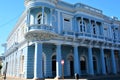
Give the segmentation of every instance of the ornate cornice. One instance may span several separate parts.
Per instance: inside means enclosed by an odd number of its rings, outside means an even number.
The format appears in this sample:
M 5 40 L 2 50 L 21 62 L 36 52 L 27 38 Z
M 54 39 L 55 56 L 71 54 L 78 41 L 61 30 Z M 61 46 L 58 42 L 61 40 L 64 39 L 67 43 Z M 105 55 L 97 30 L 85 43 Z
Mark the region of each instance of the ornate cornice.
M 35 31 L 30 31 L 25 34 L 25 36 L 26 40 L 31 41 L 43 41 L 50 40 L 58 36 L 57 35 L 56 33 L 55 33 L 43 30 L 33 30 Z

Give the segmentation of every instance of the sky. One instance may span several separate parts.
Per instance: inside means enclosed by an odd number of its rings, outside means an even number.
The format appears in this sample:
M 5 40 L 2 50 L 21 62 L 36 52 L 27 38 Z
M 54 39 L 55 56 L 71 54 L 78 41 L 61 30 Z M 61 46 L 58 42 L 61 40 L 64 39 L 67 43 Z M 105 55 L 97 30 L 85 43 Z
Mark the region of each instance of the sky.
M 25 9 L 24 2 L 24 0 L 0 0 L 0 53 L 1 55 L 4 51 L 4 49 L 1 45 L 1 44 L 6 43 L 7 38 L 10 33 L 18 20 L 20 16 Z M 119 21 L 120 19 L 120 0 L 63 0 L 63 1 L 73 4 L 78 3 L 82 3 L 93 7 L 99 9 L 103 11 L 103 15 L 104 14 L 110 17 L 114 16 L 118 17 Z

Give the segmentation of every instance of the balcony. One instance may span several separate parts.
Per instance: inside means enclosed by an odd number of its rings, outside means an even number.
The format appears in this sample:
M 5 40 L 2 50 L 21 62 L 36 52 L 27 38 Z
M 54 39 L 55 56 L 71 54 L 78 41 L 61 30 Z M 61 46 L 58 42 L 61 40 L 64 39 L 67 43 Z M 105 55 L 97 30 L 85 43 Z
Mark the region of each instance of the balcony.
M 30 25 L 28 28 L 28 30 L 26 34 L 25 33 L 25 38 L 28 40 L 36 41 L 47 40 L 53 39 L 53 38 L 57 36 L 56 31 L 55 33 L 55 28 L 51 26 L 42 24 L 33 24 L 35 25 Z
M 55 28 L 51 26 L 43 24 L 35 24 L 28 27 L 29 32 L 30 31 L 39 30 L 43 30 L 53 32 L 55 32 Z
M 106 42 L 113 43 L 113 39 L 108 37 L 103 36 L 105 35 L 100 35 L 94 34 L 83 32 L 76 32 L 70 31 L 72 32 L 68 31 L 64 31 L 63 34 L 66 38 L 67 37 L 71 36 L 69 37 L 74 38 L 82 40 L 86 40 L 98 42 L 102 42 L 102 43 Z
M 5 52 L 5 55 L 9 55 L 8 54 L 13 52 L 18 49 L 19 43 L 18 42 L 14 42 Z

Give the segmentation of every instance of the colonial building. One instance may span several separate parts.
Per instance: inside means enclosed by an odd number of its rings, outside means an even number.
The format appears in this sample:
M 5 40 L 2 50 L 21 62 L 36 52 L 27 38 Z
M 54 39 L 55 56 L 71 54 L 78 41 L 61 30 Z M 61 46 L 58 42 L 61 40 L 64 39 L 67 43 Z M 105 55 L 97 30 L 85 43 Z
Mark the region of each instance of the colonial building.
M 98 75 L 118 74 L 120 71 L 120 21 L 115 17 L 109 17 L 103 14 L 104 13 L 100 10 L 84 4 L 80 3 L 72 4 L 59 0 L 25 0 L 24 4 L 25 4 L 26 9 L 25 10 L 19 19 L 12 31 L 8 37 L 6 44 L 6 46 L 4 68 L 6 67 L 6 76 L 16 77 L 28 79 L 35 79 L 51 77 L 62 77 L 62 68 L 65 68 L 64 69 L 64 76 L 74 76 L 75 73 L 79 74 L 80 76 L 85 75 L 93 75 L 100 74 Z M 64 60 L 64 66 L 62 67 L 61 60 Z

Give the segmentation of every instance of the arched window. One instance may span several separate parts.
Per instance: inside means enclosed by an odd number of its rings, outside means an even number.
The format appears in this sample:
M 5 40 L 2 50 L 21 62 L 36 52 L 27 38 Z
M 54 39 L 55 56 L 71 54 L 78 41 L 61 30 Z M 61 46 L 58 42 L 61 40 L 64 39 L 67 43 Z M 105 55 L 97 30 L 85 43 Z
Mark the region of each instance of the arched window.
M 38 13 L 37 17 L 36 17 L 37 19 L 36 19 L 36 22 L 37 24 L 47 24 L 47 14 L 45 12 L 42 20 L 42 13 Z M 42 21 L 43 20 L 43 21 Z M 43 23 L 42 23 L 43 22 Z
M 41 24 L 42 16 L 42 14 L 39 14 L 37 17 L 37 23 L 40 24 Z

